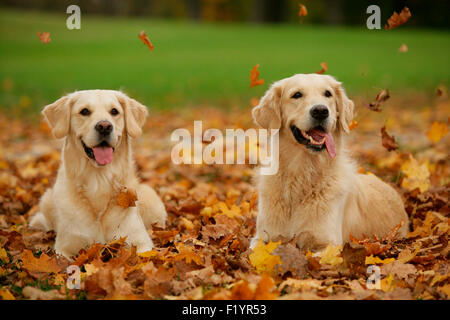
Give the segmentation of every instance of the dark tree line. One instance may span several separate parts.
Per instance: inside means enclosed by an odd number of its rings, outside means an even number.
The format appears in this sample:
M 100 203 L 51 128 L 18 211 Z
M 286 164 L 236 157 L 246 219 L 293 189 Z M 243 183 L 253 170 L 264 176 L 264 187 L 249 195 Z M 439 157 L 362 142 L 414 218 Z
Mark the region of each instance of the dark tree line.
M 448 28 L 450 24 L 448 17 L 450 6 L 450 0 L 387 0 L 383 1 L 367 0 L 233 0 L 57 0 L 0 0 L 0 6 L 45 10 L 65 13 L 67 6 L 74 4 L 79 5 L 83 13 L 89 14 L 135 16 L 145 16 L 178 19 L 187 19 L 203 21 L 241 21 L 257 23 L 271 23 L 298 22 L 298 4 L 303 3 L 308 9 L 309 15 L 304 19 L 304 23 L 359 25 L 365 24 L 367 18 L 366 9 L 369 5 L 376 4 L 380 6 L 382 15 L 382 21 L 386 21 L 395 9 L 398 13 L 405 5 L 409 7 L 413 15 L 408 24 L 418 27 L 441 28 Z

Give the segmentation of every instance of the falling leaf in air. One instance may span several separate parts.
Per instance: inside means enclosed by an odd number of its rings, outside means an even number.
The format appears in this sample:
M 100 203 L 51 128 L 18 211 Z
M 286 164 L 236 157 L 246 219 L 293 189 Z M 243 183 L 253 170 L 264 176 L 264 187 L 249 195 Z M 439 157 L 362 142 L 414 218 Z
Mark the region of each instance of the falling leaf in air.
M 376 112 L 380 112 L 381 110 L 380 106 L 383 102 L 387 101 L 390 97 L 389 90 L 385 89 L 378 93 L 374 101 L 369 104 L 369 109 Z
M 118 205 L 123 208 L 135 207 L 136 206 L 135 202 L 138 200 L 137 197 L 136 191 L 132 188 L 122 187 L 121 191 L 117 196 L 117 205 Z
M 404 52 L 408 52 L 408 48 L 406 44 L 402 44 L 399 48 L 398 51 L 404 53 Z
M 152 50 L 153 52 L 154 46 L 151 42 L 147 35 L 146 35 L 144 31 L 141 31 L 138 36 L 142 41 L 150 50 L 151 52 Z
M 395 138 L 387 133 L 385 126 L 384 125 L 381 129 L 382 139 L 382 143 L 383 147 L 387 149 L 388 151 L 392 151 L 398 149 L 398 144 L 395 140 Z
M 359 123 L 359 122 L 355 120 L 351 120 L 350 124 L 349 125 L 349 129 L 352 130 L 356 129 L 358 127 Z
M 427 134 L 428 139 L 432 142 L 435 143 L 439 142 L 448 132 L 448 125 L 445 123 L 434 121 L 431 126 Z
M 60 272 L 61 268 L 55 259 L 50 257 L 44 253 L 41 254 L 39 258 L 34 257 L 32 251 L 25 249 L 21 255 L 21 259 L 23 263 L 24 268 L 31 272 L 47 272 L 47 273 L 51 272 L 55 273 Z
M 322 68 L 318 71 L 314 72 L 317 74 L 322 74 L 326 72 L 327 72 L 328 68 L 327 64 L 324 62 L 323 62 L 320 64 Z
M 308 15 L 308 12 L 306 6 L 300 3 L 299 4 L 299 12 L 298 14 L 300 18 L 300 23 L 302 20 L 302 18 Z
M 420 192 L 424 192 L 428 190 L 431 186 L 430 179 L 430 173 L 426 162 L 419 164 L 417 160 L 410 155 L 410 158 L 405 162 L 401 165 L 401 170 L 405 176 L 402 182 L 402 187 L 407 189 L 411 191 L 419 187 Z
M 48 32 L 36 32 L 37 36 L 38 36 L 40 41 L 45 44 L 47 44 L 51 41 L 50 37 L 50 33 Z
M 411 16 L 411 13 L 408 7 L 404 7 L 400 13 L 394 12 L 392 16 L 388 19 L 388 24 L 385 25 L 385 29 L 388 30 L 395 28 L 407 22 Z
M 282 262 L 279 256 L 271 254 L 278 246 L 282 241 L 274 242 L 270 242 L 267 244 L 263 243 L 262 239 L 259 239 L 258 243 L 254 248 L 252 253 L 249 256 L 250 263 L 253 265 L 258 273 L 262 273 L 273 274 L 275 271 L 275 266 L 282 263 Z
M 254 66 L 250 72 L 250 88 L 252 88 L 252 87 L 264 84 L 264 79 L 259 79 L 260 73 L 258 69 L 260 65 L 261 64 L 258 64 Z

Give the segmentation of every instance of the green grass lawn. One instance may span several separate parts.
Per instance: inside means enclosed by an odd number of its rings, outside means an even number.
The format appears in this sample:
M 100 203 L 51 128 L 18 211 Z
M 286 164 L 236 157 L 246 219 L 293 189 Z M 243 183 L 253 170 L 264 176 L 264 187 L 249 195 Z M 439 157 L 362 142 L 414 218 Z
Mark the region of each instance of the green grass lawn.
M 0 9 L 0 81 L 12 81 L 13 88 L 5 91 L 5 83 L 0 89 L 0 105 L 6 107 L 17 106 L 29 97 L 32 103 L 28 110 L 36 110 L 65 93 L 78 89 L 106 88 L 123 90 L 151 107 L 169 108 L 198 103 L 209 103 L 222 106 L 238 104 L 247 106 L 251 97 L 260 96 L 272 81 L 297 73 L 310 73 L 320 69 L 320 63 L 324 61 L 328 64 L 330 74 L 343 81 L 350 94 L 371 94 L 381 88 L 407 92 L 413 90 L 434 92 L 439 84 L 449 85 L 449 65 L 450 39 L 448 31 L 413 30 L 407 26 L 389 31 L 371 31 L 362 27 L 354 28 L 321 27 L 298 24 L 291 25 L 213 24 L 154 20 L 150 18 L 130 18 L 82 16 L 82 30 L 66 30 L 66 15 Z M 263 86 L 249 89 L 249 71 L 257 63 L 261 64 L 260 73 L 267 83 Z M 151 53 L 138 38 L 138 33 L 144 29 L 156 47 Z M 47 31 L 51 33 L 51 43 L 44 46 L 38 39 L 36 31 Z M 399 54 L 398 49 L 404 42 L 410 51 Z

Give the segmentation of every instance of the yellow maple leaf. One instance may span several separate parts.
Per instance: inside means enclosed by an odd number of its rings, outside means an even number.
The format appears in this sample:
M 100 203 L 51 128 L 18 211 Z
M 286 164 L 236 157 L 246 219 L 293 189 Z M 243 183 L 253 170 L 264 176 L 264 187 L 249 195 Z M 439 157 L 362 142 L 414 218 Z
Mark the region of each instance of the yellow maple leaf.
M 0 248 L 0 260 L 1 260 L 6 263 L 10 262 L 9 261 L 9 258 L 5 249 L 1 247 Z
M 55 273 L 60 272 L 61 268 L 55 259 L 50 257 L 44 253 L 41 254 L 39 258 L 34 257 L 33 253 L 29 250 L 24 250 L 21 256 L 24 268 L 31 272 L 51 272 Z
M 450 284 L 446 284 L 446 285 L 439 287 L 437 287 L 437 290 L 446 294 L 449 299 L 450 297 Z
M 417 160 L 410 155 L 410 159 L 403 163 L 400 170 L 404 173 L 405 177 L 402 182 L 402 187 L 407 189 L 411 191 L 419 187 L 420 192 L 424 192 L 428 190 L 431 186 L 430 179 L 430 174 L 427 163 L 425 162 L 420 165 Z
M 158 255 L 158 251 L 154 249 L 153 250 L 139 253 L 137 253 L 138 256 L 144 258 L 150 258 Z
M 250 263 L 251 263 L 258 273 L 264 273 L 273 274 L 275 271 L 275 266 L 282 263 L 280 257 L 277 255 L 270 254 L 277 248 L 281 241 L 275 242 L 270 241 L 267 245 L 263 243 L 262 239 L 260 239 L 257 244 L 254 248 L 253 251 L 249 256 Z
M 54 279 L 53 283 L 58 286 L 62 286 L 66 284 L 66 281 L 63 275 L 61 274 L 57 274 Z
M 8 289 L 0 289 L 0 296 L 2 299 L 3 300 L 15 300 L 15 298 Z
M 91 264 L 85 264 L 84 267 L 86 271 L 86 276 L 89 276 L 99 271 L 99 270 L 95 265 Z
M 384 259 L 384 260 L 379 258 L 379 257 L 371 255 L 365 258 L 365 263 L 366 265 L 381 264 L 387 264 L 391 263 L 395 261 L 395 259 L 393 258 Z
M 182 242 L 176 244 L 176 248 L 178 252 L 174 259 L 179 261 L 184 259 L 188 263 L 194 262 L 198 265 L 203 265 L 202 258 L 194 251 L 193 247 L 187 246 L 183 243 L 180 243 Z
M 448 132 L 448 127 L 446 123 L 438 122 L 439 121 L 434 121 L 431 126 L 427 134 L 428 139 L 432 142 L 435 143 L 439 142 Z
M 406 263 L 412 260 L 417 254 L 421 248 L 421 243 L 419 242 L 414 246 L 415 250 L 412 252 L 408 249 L 406 249 L 399 254 L 397 261 L 402 263 Z
M 338 255 L 340 255 L 342 250 L 342 246 L 336 245 L 335 247 L 331 242 L 320 254 L 321 258 L 319 262 L 322 264 L 337 265 L 342 264 L 343 262 L 343 258 Z
M 394 290 L 395 289 L 394 282 L 394 278 L 392 274 L 389 274 L 389 276 L 385 278 L 380 281 L 381 290 L 385 292 L 389 292 Z
M 222 213 L 231 218 L 233 218 L 241 215 L 241 211 L 240 208 L 235 205 L 232 205 L 231 208 L 228 208 L 227 204 L 223 202 L 219 202 L 217 205 Z
M 415 229 L 407 234 L 406 238 L 413 238 L 419 236 L 424 236 L 431 233 L 431 230 L 433 226 L 433 223 L 436 218 L 433 214 L 433 211 L 428 211 L 424 219 L 421 226 L 419 226 Z

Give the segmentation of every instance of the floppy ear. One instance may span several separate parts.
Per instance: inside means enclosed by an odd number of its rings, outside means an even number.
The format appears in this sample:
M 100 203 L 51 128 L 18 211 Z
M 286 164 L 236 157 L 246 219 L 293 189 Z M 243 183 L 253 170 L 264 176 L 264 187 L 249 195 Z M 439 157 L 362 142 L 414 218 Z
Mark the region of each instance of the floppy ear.
M 139 137 L 142 133 L 142 128 L 145 123 L 148 112 L 147 107 L 143 105 L 134 99 L 131 98 L 122 93 L 122 94 L 118 96 L 119 101 L 123 107 L 125 111 L 125 127 L 127 132 L 130 137 L 135 138 Z
M 349 125 L 354 115 L 354 105 L 353 101 L 348 98 L 340 82 L 336 82 L 335 87 L 335 91 L 337 95 L 338 120 L 339 127 L 345 131 L 343 132 L 350 133 Z
M 259 105 L 252 109 L 252 115 L 255 122 L 257 124 L 261 127 L 267 129 L 280 129 L 281 125 L 281 98 L 282 90 L 281 85 L 277 82 L 272 85 L 261 99 Z
M 65 137 L 69 133 L 70 125 L 70 117 L 71 107 L 72 103 L 68 96 L 66 96 L 59 99 L 53 103 L 47 106 L 43 109 L 42 113 L 45 119 L 49 125 L 55 138 L 59 139 Z

